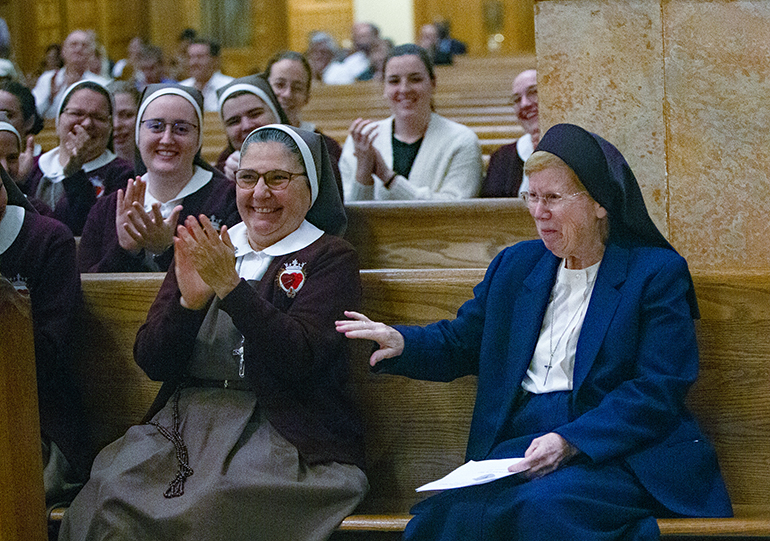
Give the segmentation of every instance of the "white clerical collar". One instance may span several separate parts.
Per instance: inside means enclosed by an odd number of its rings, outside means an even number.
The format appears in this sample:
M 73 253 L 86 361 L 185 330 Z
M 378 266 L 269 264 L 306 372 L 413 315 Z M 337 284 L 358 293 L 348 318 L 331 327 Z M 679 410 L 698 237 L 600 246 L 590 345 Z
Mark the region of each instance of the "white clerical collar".
M 572 287 L 580 287 L 585 288 L 593 285 L 598 272 L 601 260 L 593 265 L 582 269 L 568 269 L 566 266 L 566 259 L 563 259 L 558 272 L 556 282 L 560 284 L 568 285 Z
M 227 231 L 235 248 L 236 267 L 241 278 L 257 280 L 261 279 L 273 257 L 289 254 L 307 247 L 324 235 L 322 230 L 305 220 L 296 230 L 272 245 L 260 251 L 253 249 L 249 243 L 246 225 L 242 221 Z
M 3 254 L 11 246 L 18 236 L 22 227 L 25 215 L 25 208 L 13 205 L 8 205 L 3 216 L 0 220 L 0 254 Z
M 526 162 L 529 157 L 531 156 L 534 151 L 534 146 L 531 134 L 527 133 L 516 141 L 516 150 L 522 162 Z M 523 191 L 528 191 L 528 177 L 524 174 L 522 174 L 522 181 L 519 190 L 519 197 Z
M 54 183 L 60 182 L 65 178 L 64 175 L 63 167 L 59 161 L 59 151 L 60 147 L 57 147 L 52 150 L 41 155 L 39 159 L 38 164 L 45 177 Z M 87 173 L 104 166 L 113 161 L 118 156 L 107 148 L 100 156 L 95 159 L 84 164 L 81 168 Z
M 205 186 L 213 177 L 213 173 L 197 165 L 196 164 L 193 175 L 187 183 L 177 195 L 171 200 L 164 202 L 160 202 L 151 194 L 148 181 L 149 172 L 141 177 L 148 185 L 145 195 L 145 201 L 144 205 L 145 211 L 149 212 L 154 203 L 159 203 L 162 215 L 165 219 L 170 215 L 172 210 L 186 197 L 196 192 Z

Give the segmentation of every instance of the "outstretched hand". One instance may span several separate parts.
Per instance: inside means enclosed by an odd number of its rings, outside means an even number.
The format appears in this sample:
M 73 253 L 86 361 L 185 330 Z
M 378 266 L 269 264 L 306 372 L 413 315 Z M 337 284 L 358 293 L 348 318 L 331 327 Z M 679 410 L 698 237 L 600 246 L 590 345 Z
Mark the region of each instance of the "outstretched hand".
M 379 322 L 374 322 L 364 315 L 353 311 L 344 311 L 345 316 L 350 320 L 340 320 L 335 322 L 337 331 L 345 334 L 346 338 L 371 340 L 378 343 L 380 347 L 370 356 L 370 365 L 373 366 L 384 359 L 395 357 L 401 355 L 404 349 L 404 338 L 396 329 Z
M 509 467 L 509 471 L 520 473 L 527 479 L 532 479 L 544 476 L 556 470 L 564 463 L 578 454 L 580 450 L 556 433 L 551 432 L 534 439 L 526 451 L 524 460 Z

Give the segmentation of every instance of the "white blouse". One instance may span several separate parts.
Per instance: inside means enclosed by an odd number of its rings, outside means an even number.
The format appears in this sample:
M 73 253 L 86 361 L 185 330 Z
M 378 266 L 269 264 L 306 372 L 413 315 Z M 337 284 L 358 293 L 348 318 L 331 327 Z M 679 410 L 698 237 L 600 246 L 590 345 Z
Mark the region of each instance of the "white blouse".
M 539 337 L 532 360 L 521 385 L 528 392 L 538 394 L 559 391 L 570 391 L 573 387 L 574 363 L 578 340 L 590 300 L 598 271 L 601 262 L 584 269 L 566 269 L 564 260 L 559 269 L 556 281 L 551 293 L 551 297 L 545 313 Z

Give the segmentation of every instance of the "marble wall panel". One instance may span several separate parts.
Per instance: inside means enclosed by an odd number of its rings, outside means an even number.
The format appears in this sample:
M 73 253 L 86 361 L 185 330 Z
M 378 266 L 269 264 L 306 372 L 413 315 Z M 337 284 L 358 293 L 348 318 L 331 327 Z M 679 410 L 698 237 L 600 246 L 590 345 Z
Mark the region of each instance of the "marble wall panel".
M 665 146 L 663 52 L 661 11 L 659 0 L 541 0 L 536 3 L 535 21 L 540 105 L 541 130 L 559 122 L 572 122 L 597 133 L 617 146 L 629 162 L 639 181 L 651 216 L 663 233 L 668 234 L 667 212 L 668 198 L 665 163 Z
M 692 268 L 708 270 L 726 269 L 767 270 L 770 266 L 770 188 L 767 171 L 770 166 L 770 3 L 765 0 L 745 1 L 722 1 L 668 0 L 663 3 L 664 37 L 666 56 L 666 115 L 668 126 L 668 164 L 670 195 L 669 213 L 670 237 L 688 259 Z

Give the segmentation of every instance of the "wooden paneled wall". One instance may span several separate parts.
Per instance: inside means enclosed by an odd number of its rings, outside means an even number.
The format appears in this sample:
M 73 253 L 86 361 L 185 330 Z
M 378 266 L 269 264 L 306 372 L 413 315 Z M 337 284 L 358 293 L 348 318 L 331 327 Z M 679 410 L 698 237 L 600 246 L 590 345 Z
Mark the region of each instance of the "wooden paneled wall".
M 485 56 L 492 54 L 510 55 L 512 54 L 535 53 L 534 6 L 534 0 L 466 0 L 459 2 L 452 0 L 414 0 L 416 35 L 419 35 L 419 29 L 422 25 L 447 18 L 451 24 L 451 36 L 466 43 L 470 54 L 476 56 Z M 495 33 L 501 34 L 504 38 L 499 44 L 499 49 L 490 51 L 487 40 Z
M 21 0 L 0 0 L 0 16 L 6 19 L 11 30 L 16 60 L 25 73 L 35 71 L 48 44 L 61 42 L 70 31 L 79 28 L 94 29 L 113 60 L 124 58 L 129 41 L 136 35 L 162 47 L 168 55 L 173 55 L 177 46 L 177 37 L 185 27 L 201 29 L 201 2 L 222 0 L 134 0 L 127 2 L 116 0 L 36 0 L 32 3 Z M 250 74 L 255 66 L 263 68 L 271 55 L 285 48 L 304 51 L 310 30 L 325 29 L 339 41 L 348 39 L 354 18 L 353 0 L 251 0 L 250 13 L 243 13 L 245 24 L 250 24 L 252 44 L 248 47 L 223 50 L 222 67 L 224 72 L 237 76 Z M 451 21 L 453 36 L 469 44 L 469 52 L 476 56 L 488 56 L 489 24 L 485 24 L 485 13 L 497 12 L 501 15 L 503 40 L 497 53 L 508 55 L 534 52 L 534 0 L 414 0 L 415 36 L 423 24 L 445 18 Z

